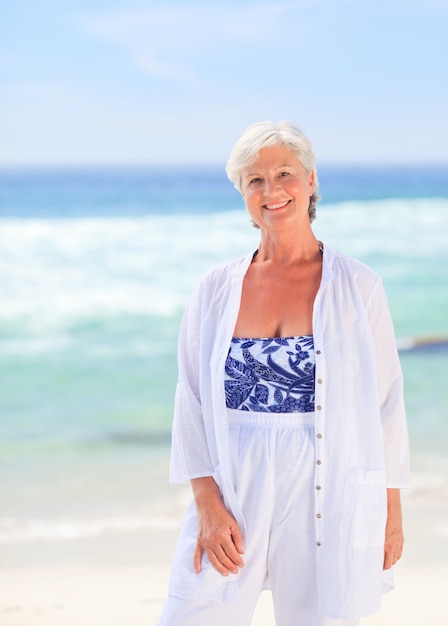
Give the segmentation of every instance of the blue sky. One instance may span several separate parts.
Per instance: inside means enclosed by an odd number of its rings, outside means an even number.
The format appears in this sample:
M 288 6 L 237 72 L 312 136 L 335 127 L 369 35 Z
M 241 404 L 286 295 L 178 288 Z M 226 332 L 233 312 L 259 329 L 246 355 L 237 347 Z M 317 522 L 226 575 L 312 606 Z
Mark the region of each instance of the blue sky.
M 223 163 L 237 137 L 249 123 L 266 119 L 291 119 L 309 134 L 320 162 L 345 163 L 448 163 L 448 3 L 444 0 L 300 0 L 293 2 L 259 2 L 247 0 L 207 1 L 43 0 L 38 2 L 15 0 L 2 6 L 0 22 L 0 165 L 40 164 Z

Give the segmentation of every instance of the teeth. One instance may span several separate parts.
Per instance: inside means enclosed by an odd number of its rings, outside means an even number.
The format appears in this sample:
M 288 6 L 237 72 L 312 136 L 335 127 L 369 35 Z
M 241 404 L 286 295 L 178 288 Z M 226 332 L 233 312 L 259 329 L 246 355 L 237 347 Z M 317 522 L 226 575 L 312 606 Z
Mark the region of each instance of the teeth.
M 272 210 L 284 207 L 285 206 L 288 204 L 288 201 L 284 201 L 286 202 L 279 203 L 279 204 L 265 205 L 267 209 Z

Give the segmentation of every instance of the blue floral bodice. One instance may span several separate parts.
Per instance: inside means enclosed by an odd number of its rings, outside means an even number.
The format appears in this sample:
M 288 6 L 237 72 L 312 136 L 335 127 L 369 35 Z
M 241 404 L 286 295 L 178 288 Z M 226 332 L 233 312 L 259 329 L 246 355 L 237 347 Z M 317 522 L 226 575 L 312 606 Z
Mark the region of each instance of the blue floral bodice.
M 287 338 L 256 338 L 250 339 L 233 337 L 225 365 L 225 383 L 226 404 L 228 408 L 246 411 L 285 413 L 298 412 L 302 413 L 314 411 L 315 383 L 315 364 L 313 335 Z

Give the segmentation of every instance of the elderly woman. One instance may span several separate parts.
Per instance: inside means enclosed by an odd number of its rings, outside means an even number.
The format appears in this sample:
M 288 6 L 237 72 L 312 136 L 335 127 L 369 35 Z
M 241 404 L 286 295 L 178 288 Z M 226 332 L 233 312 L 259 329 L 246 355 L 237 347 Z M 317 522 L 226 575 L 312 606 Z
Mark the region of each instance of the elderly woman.
M 227 165 L 228 176 L 242 194 L 254 225 L 260 229 L 260 243 L 257 251 L 213 269 L 202 278 L 185 311 L 179 338 L 179 380 L 176 396 L 171 469 L 171 481 L 191 481 L 194 499 L 183 522 L 160 626 L 248 626 L 261 590 L 271 588 L 277 626 L 355 626 L 361 616 L 378 611 L 382 592 L 393 587 L 390 568 L 400 559 L 403 547 L 400 489 L 408 484 L 408 448 L 401 373 L 392 324 L 380 277 L 364 264 L 336 252 L 316 239 L 311 227 L 318 199 L 318 183 L 314 155 L 307 139 L 293 124 L 264 122 L 250 126 L 236 144 Z

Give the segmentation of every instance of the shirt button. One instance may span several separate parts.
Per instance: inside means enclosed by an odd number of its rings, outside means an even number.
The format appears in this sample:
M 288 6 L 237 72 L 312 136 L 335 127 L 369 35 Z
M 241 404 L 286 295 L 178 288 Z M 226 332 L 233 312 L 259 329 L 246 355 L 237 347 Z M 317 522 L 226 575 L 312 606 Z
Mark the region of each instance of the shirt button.
M 321 518 L 321 514 L 319 513 L 315 515 L 317 516 L 316 517 L 319 519 Z
M 323 408 L 319 405 L 315 408 L 317 408 L 317 410 L 321 410 Z
M 322 434 L 318 433 L 320 434 L 317 434 L 317 438 L 321 439 L 322 438 Z
M 316 542 L 316 546 L 320 547 L 321 546 L 321 542 L 317 541 L 319 542 Z
M 316 490 L 321 490 L 321 486 L 319 485 L 317 485 L 316 488 Z
M 316 463 L 317 465 L 321 465 L 322 461 L 321 460 L 317 460 Z
M 321 351 L 320 350 L 316 350 L 316 354 L 320 355 L 321 353 Z
M 318 382 L 320 384 L 322 384 L 323 380 L 322 382 L 322 379 L 318 379 L 317 383 Z

